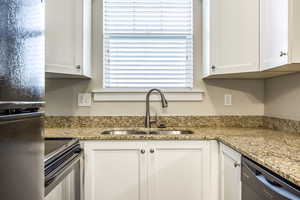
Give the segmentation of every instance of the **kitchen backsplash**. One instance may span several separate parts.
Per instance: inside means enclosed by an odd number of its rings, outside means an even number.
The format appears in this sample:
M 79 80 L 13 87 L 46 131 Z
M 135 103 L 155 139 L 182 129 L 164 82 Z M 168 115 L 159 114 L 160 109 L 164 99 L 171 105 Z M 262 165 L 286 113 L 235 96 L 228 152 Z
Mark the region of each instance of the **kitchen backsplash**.
M 270 129 L 282 131 L 293 132 L 300 133 L 300 121 L 285 119 L 270 117 L 264 117 L 264 127 Z
M 259 128 L 263 127 L 264 123 L 263 116 L 159 116 L 158 119 L 158 124 L 164 124 L 168 127 L 234 127 L 255 128 Z M 89 128 L 104 127 L 144 127 L 144 117 L 142 116 L 82 116 L 47 116 L 45 122 L 45 128 L 74 128 L 85 127 Z
M 168 127 L 227 127 L 250 128 L 266 128 L 276 130 L 300 133 L 300 121 L 276 118 L 272 117 L 260 116 L 161 116 L 158 118 L 159 124 L 164 124 Z M 45 122 L 45 128 L 79 128 L 116 127 L 144 127 L 144 116 L 91 116 L 93 117 L 85 116 L 47 116 Z

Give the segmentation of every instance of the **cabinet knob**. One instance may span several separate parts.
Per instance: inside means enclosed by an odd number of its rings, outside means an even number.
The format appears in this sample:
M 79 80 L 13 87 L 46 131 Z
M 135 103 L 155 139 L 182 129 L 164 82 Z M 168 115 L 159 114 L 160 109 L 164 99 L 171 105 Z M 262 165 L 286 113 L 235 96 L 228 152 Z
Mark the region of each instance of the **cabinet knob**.
M 215 70 L 216 68 L 215 64 L 214 66 L 213 64 L 211 67 L 212 70 Z
M 236 167 L 240 167 L 241 166 L 240 163 L 236 162 L 234 164 L 235 169 Z
M 153 153 L 155 152 L 154 149 L 150 149 L 150 153 L 154 154 Z
M 144 154 L 145 152 L 145 150 L 143 148 L 141 151 L 141 154 Z
M 287 53 L 282 51 L 280 53 L 280 57 L 287 56 Z
M 81 65 L 76 65 L 76 69 L 81 69 Z

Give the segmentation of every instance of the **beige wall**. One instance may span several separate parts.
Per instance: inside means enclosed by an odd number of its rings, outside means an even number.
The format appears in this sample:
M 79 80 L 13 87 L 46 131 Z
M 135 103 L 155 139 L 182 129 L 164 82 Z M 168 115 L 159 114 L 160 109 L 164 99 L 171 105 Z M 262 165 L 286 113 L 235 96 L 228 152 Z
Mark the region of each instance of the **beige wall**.
M 265 116 L 276 117 L 294 120 L 300 120 L 300 73 L 294 74 L 270 79 L 265 81 Z
M 195 87 L 205 91 L 205 96 L 203 102 L 170 102 L 168 110 L 161 110 L 158 103 L 154 103 L 155 105 L 153 109 L 162 115 L 264 115 L 264 82 L 261 80 L 216 80 L 202 81 L 202 64 L 201 51 L 202 47 L 201 40 L 201 8 L 200 1 L 194 1 L 195 24 L 194 29 L 195 33 L 194 42 L 194 73 Z M 77 94 L 83 92 L 91 92 L 92 90 L 101 88 L 102 80 L 102 42 L 101 38 L 94 37 L 93 40 L 93 61 L 94 65 L 93 70 L 93 79 L 89 81 L 87 80 L 46 80 L 46 101 L 47 99 L 46 111 L 47 115 L 95 115 L 102 116 L 109 115 L 116 116 L 120 115 L 124 116 L 129 115 L 143 115 L 145 108 L 145 102 L 116 102 L 112 103 L 106 102 L 96 102 L 89 108 L 79 108 L 77 105 Z M 224 94 L 233 94 L 233 106 L 224 106 Z M 100 35 L 96 30 L 102 30 L 101 20 L 94 20 L 94 36 Z M 101 19 L 101 11 L 97 10 L 102 8 L 97 4 L 98 0 L 93 2 L 97 3 L 93 7 L 95 10 L 94 15 L 94 19 Z
M 264 115 L 264 102 L 263 81 L 251 80 L 212 80 L 204 82 L 199 80 L 199 83 L 205 91 L 204 101 L 200 102 L 170 102 L 167 110 L 161 110 L 159 107 L 159 103 L 154 103 L 154 108 L 160 115 Z M 46 111 L 47 115 L 74 115 L 115 116 L 138 115 L 143 115 L 145 108 L 145 102 L 115 102 L 111 103 L 107 102 L 99 102 L 93 103 L 92 107 L 88 108 L 79 108 L 77 105 L 77 94 L 80 92 L 89 92 L 92 84 L 88 81 L 68 80 L 47 80 L 46 95 L 47 104 L 46 107 Z M 224 94 L 233 94 L 233 106 L 224 106 Z

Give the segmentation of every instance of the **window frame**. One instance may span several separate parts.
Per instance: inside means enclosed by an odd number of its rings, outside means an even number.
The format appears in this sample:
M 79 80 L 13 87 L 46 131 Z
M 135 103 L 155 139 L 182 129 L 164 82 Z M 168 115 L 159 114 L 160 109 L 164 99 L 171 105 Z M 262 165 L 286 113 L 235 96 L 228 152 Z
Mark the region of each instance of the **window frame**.
M 102 0 L 93 0 L 93 18 L 92 22 L 93 24 L 92 28 L 93 40 L 92 44 L 93 52 L 93 63 L 95 75 L 94 76 L 94 86 L 92 90 L 94 101 L 101 101 L 105 102 L 112 101 L 121 101 L 125 102 L 130 101 L 144 101 L 144 97 L 143 99 L 140 98 L 140 94 L 145 95 L 149 88 L 104 88 L 104 58 L 104 47 L 103 18 L 102 18 L 104 9 L 103 7 L 104 5 Z M 204 99 L 204 95 L 205 91 L 201 88 L 199 82 L 201 81 L 202 65 L 202 10 L 201 1 L 193 0 L 193 88 L 161 88 L 166 93 L 166 97 L 168 93 L 178 97 L 172 97 L 169 101 L 175 101 L 179 102 L 186 101 L 201 101 Z M 127 93 L 128 97 L 125 97 Z M 100 96 L 106 96 L 102 98 Z

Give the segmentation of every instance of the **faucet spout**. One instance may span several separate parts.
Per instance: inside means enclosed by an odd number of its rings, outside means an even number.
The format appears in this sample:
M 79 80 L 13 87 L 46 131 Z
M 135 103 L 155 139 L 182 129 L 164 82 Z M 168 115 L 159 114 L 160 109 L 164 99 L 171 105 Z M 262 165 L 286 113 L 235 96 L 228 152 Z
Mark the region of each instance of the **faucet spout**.
M 151 120 L 150 111 L 150 97 L 153 91 L 154 92 L 158 92 L 161 98 L 161 102 L 162 108 L 164 108 L 168 107 L 168 102 L 165 97 L 161 90 L 155 88 L 150 90 L 149 90 L 146 96 L 146 109 L 145 124 L 145 128 L 151 128 L 151 124 L 156 122 L 155 120 Z

